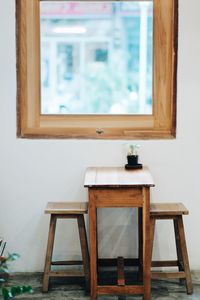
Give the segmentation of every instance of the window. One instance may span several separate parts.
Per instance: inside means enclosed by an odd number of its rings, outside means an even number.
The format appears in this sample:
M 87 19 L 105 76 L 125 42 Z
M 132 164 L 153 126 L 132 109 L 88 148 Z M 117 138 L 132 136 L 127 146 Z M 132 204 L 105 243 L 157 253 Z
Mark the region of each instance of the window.
M 16 0 L 17 8 L 18 98 L 18 137 L 51 137 L 111 139 L 154 138 L 171 138 L 175 136 L 176 107 L 176 73 L 177 51 L 177 0 L 119 1 L 58 1 Z

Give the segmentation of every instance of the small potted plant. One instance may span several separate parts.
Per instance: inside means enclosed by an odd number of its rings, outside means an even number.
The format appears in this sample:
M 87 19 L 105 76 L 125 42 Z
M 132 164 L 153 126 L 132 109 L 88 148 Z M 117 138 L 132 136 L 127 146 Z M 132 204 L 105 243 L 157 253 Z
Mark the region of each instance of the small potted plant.
M 138 165 L 138 153 L 139 145 L 135 144 L 130 144 L 128 149 L 128 153 L 127 157 L 128 165 L 130 166 L 134 166 Z

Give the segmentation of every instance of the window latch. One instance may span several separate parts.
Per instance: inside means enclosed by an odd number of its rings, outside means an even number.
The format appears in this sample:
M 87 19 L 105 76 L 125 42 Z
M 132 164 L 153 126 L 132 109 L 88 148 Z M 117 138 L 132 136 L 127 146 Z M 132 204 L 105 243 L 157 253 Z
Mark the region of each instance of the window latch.
M 96 133 L 100 135 L 104 133 L 103 129 L 99 128 L 97 130 L 96 128 Z

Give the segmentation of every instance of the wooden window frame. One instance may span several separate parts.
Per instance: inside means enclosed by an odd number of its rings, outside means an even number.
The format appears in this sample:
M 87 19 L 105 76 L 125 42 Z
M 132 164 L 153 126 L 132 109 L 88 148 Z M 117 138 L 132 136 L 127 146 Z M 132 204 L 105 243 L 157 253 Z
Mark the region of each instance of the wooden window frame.
M 40 17 L 39 8 L 40 0 L 16 0 L 16 17 L 17 39 L 17 84 L 18 88 L 17 99 L 17 136 L 23 138 L 75 138 L 108 139 L 160 139 L 175 138 L 176 134 L 176 92 L 177 60 L 178 0 L 154 0 L 154 9 L 153 25 L 154 30 L 153 39 L 153 115 L 40 115 Z

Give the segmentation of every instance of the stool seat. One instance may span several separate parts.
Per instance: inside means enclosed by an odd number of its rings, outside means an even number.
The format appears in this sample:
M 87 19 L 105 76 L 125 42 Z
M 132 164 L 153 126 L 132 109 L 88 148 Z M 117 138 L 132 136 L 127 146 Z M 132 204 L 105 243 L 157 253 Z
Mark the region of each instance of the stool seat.
M 189 212 L 185 206 L 181 203 L 151 203 L 150 210 L 150 212 L 151 216 L 162 215 L 188 215 L 189 213 Z
M 88 206 L 87 202 L 48 202 L 46 207 L 45 210 L 45 214 L 84 214 L 88 212 Z

